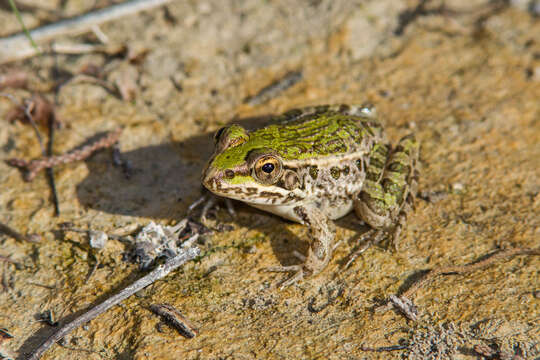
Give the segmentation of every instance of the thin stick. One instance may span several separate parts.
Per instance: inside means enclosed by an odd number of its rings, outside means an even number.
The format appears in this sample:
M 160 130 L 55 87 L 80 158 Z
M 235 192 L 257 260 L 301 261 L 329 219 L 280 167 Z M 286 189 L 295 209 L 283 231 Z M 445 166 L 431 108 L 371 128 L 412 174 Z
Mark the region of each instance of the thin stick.
M 269 85 L 260 90 L 258 93 L 253 96 L 248 97 L 244 99 L 244 103 L 254 106 L 261 104 L 277 96 L 297 83 L 302 79 L 302 71 L 291 71 L 286 74 L 281 78 Z
M 430 270 L 421 278 L 415 282 L 406 290 L 398 296 L 391 295 L 385 305 L 382 305 L 377 308 L 377 312 L 382 312 L 387 311 L 393 306 L 402 312 L 409 319 L 416 321 L 418 317 L 418 311 L 411 299 L 414 294 L 421 288 L 436 277 L 440 275 L 459 274 L 465 274 L 486 268 L 494 264 L 519 255 L 540 255 L 540 248 L 510 248 L 496 253 L 480 261 L 471 264 L 455 266 L 443 266 L 434 268 Z
M 0 222 L 0 233 L 3 233 L 19 241 L 25 241 L 33 243 L 39 243 L 40 240 L 40 236 L 36 234 L 24 235 L 21 234 L 17 231 L 7 225 Z
M 417 290 L 418 290 L 431 280 L 440 275 L 453 274 L 463 274 L 480 270 L 500 261 L 520 255 L 540 255 L 540 248 L 510 248 L 512 249 L 503 250 L 475 263 L 458 266 L 444 266 L 431 269 L 423 278 L 416 282 L 399 296 L 409 298 L 415 294 Z
M 192 338 L 198 335 L 199 331 L 179 310 L 168 304 L 153 304 L 148 308 L 152 311 L 163 318 L 164 320 L 176 329 L 182 335 L 187 338 Z
M 32 111 L 35 107 L 35 103 L 31 100 L 25 104 L 24 108 L 24 112 L 36 135 L 42 154 L 42 156 L 46 156 L 46 152 L 44 147 L 42 138 L 39 130 L 36 123 L 35 122 L 32 115 Z
M 8 257 L 3 255 L 0 255 L 0 261 L 9 263 L 14 264 L 20 266 L 22 266 L 23 265 L 16 261 L 15 261 Z
M 188 261 L 192 260 L 199 255 L 201 249 L 195 248 L 189 248 L 182 253 L 169 260 L 163 265 L 159 266 L 147 275 L 141 278 L 129 286 L 107 300 L 91 309 L 87 312 L 69 323 L 61 327 L 57 332 L 52 335 L 38 348 L 28 357 L 28 360 L 37 360 L 53 345 L 76 328 L 87 322 L 92 320 L 109 309 L 147 286 L 164 277 L 174 270 Z
M 61 164 L 65 164 L 86 159 L 96 151 L 100 149 L 109 147 L 116 143 L 121 133 L 122 129 L 118 128 L 116 130 L 109 132 L 103 137 L 95 142 L 72 151 L 65 154 L 28 161 L 16 158 L 10 159 L 6 161 L 9 165 L 21 168 L 26 170 L 25 179 L 26 181 L 30 181 L 36 176 L 38 172 L 45 168 L 51 168 Z
M 132 0 L 106 8 L 38 28 L 30 31 L 30 36 L 37 42 L 44 41 L 56 38 L 62 35 L 77 35 L 91 30 L 93 26 L 125 16 L 134 14 L 138 12 L 151 9 L 171 2 L 173 0 Z M 0 39 L 0 64 L 22 59 L 36 55 L 40 52 L 34 48 L 29 44 L 25 34 L 20 33 L 12 36 Z
M 51 192 L 54 208 L 54 215 L 59 217 L 60 213 L 58 194 L 57 192 L 54 175 L 54 172 L 52 168 L 46 168 L 46 174 L 51 188 Z M 55 124 L 56 120 L 54 112 L 49 120 L 49 138 L 47 148 L 47 153 L 44 155 L 51 157 L 53 153 L 53 146 L 55 130 Z

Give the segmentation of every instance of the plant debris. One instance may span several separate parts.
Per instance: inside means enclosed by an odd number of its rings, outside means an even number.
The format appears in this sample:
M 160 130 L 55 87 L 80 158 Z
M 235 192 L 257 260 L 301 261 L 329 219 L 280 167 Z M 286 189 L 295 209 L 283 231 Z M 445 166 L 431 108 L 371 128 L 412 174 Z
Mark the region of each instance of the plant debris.
M 41 240 L 41 236 L 36 234 L 23 235 L 21 234 L 17 231 L 7 225 L 0 222 L 0 233 L 3 233 L 19 241 L 31 242 L 32 243 L 39 243 Z
M 391 295 L 385 305 L 378 308 L 378 311 L 387 311 L 393 305 L 405 315 L 409 319 L 416 321 L 418 317 L 418 311 L 411 299 L 414 294 L 433 279 L 439 275 L 464 274 L 483 269 L 489 266 L 520 255 L 540 255 L 540 248 L 512 248 L 510 249 L 502 250 L 487 257 L 482 260 L 467 265 L 455 266 L 443 266 L 434 268 L 425 273 L 425 275 L 415 282 L 406 290 L 402 292 L 399 296 Z
M 302 71 L 298 70 L 296 71 L 291 71 L 287 73 L 282 77 L 276 81 L 260 90 L 257 94 L 248 97 L 244 99 L 244 103 L 253 106 L 262 104 L 277 96 L 297 83 L 301 80 L 303 76 Z
M 196 247 L 191 247 L 194 240 L 198 237 L 198 233 L 191 234 L 191 237 L 184 241 L 181 247 L 177 245 L 179 232 L 174 232 L 169 229 L 184 229 L 186 226 L 167 227 L 168 229 L 164 230 L 160 230 L 158 225 L 153 224 L 144 228 L 140 231 L 144 233 L 143 238 L 152 243 L 159 242 L 169 245 L 170 256 L 164 264 L 157 267 L 149 273 L 125 288 L 113 296 L 104 301 L 63 326 L 56 332 L 52 335 L 27 358 L 30 360 L 38 360 L 49 348 L 76 328 L 85 323 L 93 319 L 132 295 L 158 280 L 164 277 L 174 270 L 188 261 L 192 260 L 200 254 L 200 249 Z M 162 234 L 166 234 L 172 238 L 169 239 L 162 239 Z M 153 241 L 152 236 L 160 237 L 158 241 Z M 187 218 L 179 224 L 187 224 Z
M 198 335 L 199 333 L 198 329 L 186 318 L 183 315 L 179 310 L 168 304 L 150 304 L 150 310 L 163 318 L 165 322 L 166 322 L 176 329 L 183 336 L 187 338 L 192 338 Z
M 61 155 L 42 158 L 29 161 L 17 158 L 13 158 L 6 161 L 9 165 L 19 168 L 24 171 L 24 178 L 26 181 L 30 181 L 42 170 L 46 168 L 52 168 L 61 164 L 66 164 L 78 161 L 84 160 L 89 157 L 95 152 L 101 149 L 110 147 L 117 142 L 123 129 L 118 128 L 116 130 L 108 132 L 98 140 L 94 142 L 67 153 Z

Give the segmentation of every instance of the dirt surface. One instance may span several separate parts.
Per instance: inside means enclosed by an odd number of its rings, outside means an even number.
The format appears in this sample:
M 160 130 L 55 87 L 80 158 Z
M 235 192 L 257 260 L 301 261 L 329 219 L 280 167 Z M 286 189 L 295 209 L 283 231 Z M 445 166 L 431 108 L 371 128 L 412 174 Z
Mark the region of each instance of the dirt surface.
M 276 287 L 285 275 L 262 272 L 265 267 L 296 263 L 292 250 L 306 251 L 307 229 L 240 204 L 236 220 L 220 209 L 216 220 L 232 229 L 201 239 L 202 256 L 70 334 L 45 354 L 44 359 L 358 359 L 396 358 L 477 359 L 476 345 L 488 346 L 498 359 L 514 355 L 530 359 L 540 357 L 540 257 L 524 255 L 467 275 L 439 277 L 412 297 L 421 314 L 416 324 L 395 311 L 375 312 L 382 300 L 404 288 L 423 271 L 437 266 L 467 264 L 503 248 L 540 246 L 540 26 L 537 1 L 352 1 L 323 0 L 301 1 L 208 1 L 175 1 L 167 6 L 100 26 L 110 43 L 124 45 L 128 51 L 118 54 L 46 55 L 0 67 L 1 75 L 20 70 L 28 75 L 27 89 L 1 89 L 20 100 L 40 92 L 52 102 L 62 125 L 55 133 L 54 153 L 61 155 L 95 134 L 123 126 L 120 148 L 135 170 L 129 180 L 111 163 L 111 152 L 106 149 L 87 160 L 54 168 L 62 215 L 55 217 L 45 173 L 26 183 L 18 170 L 0 161 L 0 221 L 24 233 L 39 233 L 43 240 L 37 245 L 0 235 L 0 253 L 20 264 L 1 263 L 0 325 L 14 337 L 0 344 L 3 356 L 23 359 L 56 329 L 36 319 L 49 309 L 62 324 L 143 275 L 137 265 L 124 260 L 131 245 L 111 239 L 102 250 L 92 249 L 86 234 L 59 231 L 59 224 L 70 221 L 76 228 L 110 231 L 129 224 L 145 225 L 151 220 L 170 225 L 185 217 L 188 205 L 200 196 L 200 172 L 212 149 L 212 132 L 231 120 L 252 128 L 288 108 L 329 103 L 373 103 L 393 140 L 413 131 L 422 144 L 420 190 L 428 201 L 418 198 L 397 252 L 372 246 L 349 268 L 342 267 L 354 247 L 357 230 L 365 231 L 352 214 L 338 221 L 338 239 L 343 240 L 328 268 L 322 274 L 281 291 Z M 40 157 L 41 151 L 31 126 L 7 120 L 13 103 L 0 97 L 0 159 Z M 151 303 L 170 303 L 198 326 L 200 334 L 191 340 L 182 337 L 147 309 Z M 30 27 L 54 18 L 88 12 L 83 1 L 42 1 L 44 9 L 27 10 L 22 16 Z M 243 101 L 291 71 L 302 71 L 302 81 L 255 106 Z M 18 31 L 18 26 L 9 10 L 0 11 L 1 36 Z M 74 43 L 98 43 L 93 33 L 62 40 Z M 81 72 L 97 76 L 111 88 L 79 79 Z M 402 345 L 405 349 L 377 352 L 364 349 Z M 48 11 L 63 5 L 61 13 Z

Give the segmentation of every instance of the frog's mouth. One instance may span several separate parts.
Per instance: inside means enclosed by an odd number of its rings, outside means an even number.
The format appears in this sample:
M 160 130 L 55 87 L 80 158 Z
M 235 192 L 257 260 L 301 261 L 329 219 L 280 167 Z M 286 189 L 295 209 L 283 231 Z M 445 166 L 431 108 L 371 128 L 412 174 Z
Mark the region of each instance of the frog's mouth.
M 235 172 L 235 176 L 227 176 L 226 171 L 222 171 L 214 169 L 208 168 L 203 177 L 202 182 L 207 189 L 216 195 L 241 201 L 249 204 L 276 205 L 282 204 L 287 202 L 291 199 L 290 195 L 291 191 L 275 186 L 268 186 L 257 183 L 250 175 L 243 172 Z

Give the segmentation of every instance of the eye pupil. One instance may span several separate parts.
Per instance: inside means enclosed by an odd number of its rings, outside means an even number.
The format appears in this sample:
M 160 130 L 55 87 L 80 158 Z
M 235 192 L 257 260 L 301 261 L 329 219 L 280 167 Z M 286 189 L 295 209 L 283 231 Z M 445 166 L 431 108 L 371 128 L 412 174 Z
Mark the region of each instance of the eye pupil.
M 266 173 L 270 173 L 275 169 L 274 164 L 270 163 L 267 163 L 262 166 L 262 171 L 264 171 Z

